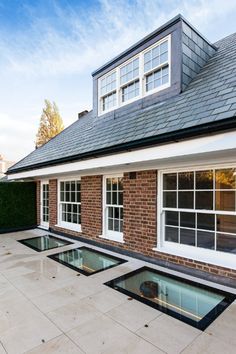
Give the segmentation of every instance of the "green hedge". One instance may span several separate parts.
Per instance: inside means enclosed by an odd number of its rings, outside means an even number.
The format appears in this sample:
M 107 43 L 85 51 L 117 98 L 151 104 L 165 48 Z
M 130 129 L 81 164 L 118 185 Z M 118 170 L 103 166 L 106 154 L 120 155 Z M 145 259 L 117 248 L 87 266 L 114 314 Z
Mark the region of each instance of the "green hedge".
M 36 184 L 33 182 L 2 182 L 0 185 L 0 233 L 9 230 L 19 229 L 32 227 L 36 225 Z

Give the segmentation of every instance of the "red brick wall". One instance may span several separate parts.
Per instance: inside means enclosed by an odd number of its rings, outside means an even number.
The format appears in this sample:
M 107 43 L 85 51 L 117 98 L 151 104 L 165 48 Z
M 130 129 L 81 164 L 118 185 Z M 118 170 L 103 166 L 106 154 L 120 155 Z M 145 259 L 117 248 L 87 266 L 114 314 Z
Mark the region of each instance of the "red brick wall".
M 157 171 L 141 171 L 136 173 L 136 178 L 134 179 L 129 178 L 129 173 L 124 173 L 124 183 L 123 181 L 124 189 L 123 201 L 124 211 L 124 239 L 126 248 L 135 251 L 146 254 L 148 254 L 152 248 L 156 246 L 156 234 L 157 216 L 156 209 L 157 187 Z
M 87 176 L 81 178 L 81 216 L 82 232 L 89 237 L 94 237 L 98 236 L 102 234 L 102 176 Z
M 57 223 L 57 180 L 55 179 L 51 179 L 53 180 L 49 180 L 49 227 L 54 227 Z
M 236 271 L 226 268 L 220 267 L 186 258 L 159 252 L 153 250 L 157 243 L 156 237 L 157 231 L 157 208 L 156 204 L 157 192 L 157 171 L 140 171 L 136 173 L 136 179 L 130 178 L 129 172 L 124 174 L 124 244 L 103 239 L 98 236 L 102 233 L 102 176 L 90 176 L 82 177 L 81 182 L 81 194 L 82 208 L 81 212 L 82 224 L 82 237 L 95 240 L 103 244 L 109 244 L 124 249 L 137 252 L 144 255 L 178 264 L 212 273 L 212 274 L 226 276 L 236 279 Z M 76 232 L 56 227 L 57 221 L 57 180 L 49 180 L 49 187 L 50 225 L 54 230 L 61 231 L 76 236 L 81 236 L 81 233 Z

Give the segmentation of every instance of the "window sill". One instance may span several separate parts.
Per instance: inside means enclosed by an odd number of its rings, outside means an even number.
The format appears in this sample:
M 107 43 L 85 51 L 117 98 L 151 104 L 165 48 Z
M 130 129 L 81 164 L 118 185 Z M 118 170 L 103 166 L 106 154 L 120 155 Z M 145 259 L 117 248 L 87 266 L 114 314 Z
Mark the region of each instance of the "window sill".
M 77 232 L 81 232 L 82 230 L 81 225 L 77 224 L 66 223 L 64 223 L 62 222 L 57 224 L 54 226 L 66 229 Z
M 123 234 L 119 237 L 115 236 L 117 237 L 115 237 L 111 235 L 100 235 L 99 237 L 103 239 L 116 242 L 124 244 L 125 243 L 123 239 Z
M 224 252 L 216 251 L 208 249 L 199 248 L 191 246 L 183 245 L 176 245 L 171 243 L 165 245 L 161 247 L 157 247 L 153 248 L 153 251 L 177 256 L 201 262 L 231 269 L 236 269 L 236 254 L 232 254 Z

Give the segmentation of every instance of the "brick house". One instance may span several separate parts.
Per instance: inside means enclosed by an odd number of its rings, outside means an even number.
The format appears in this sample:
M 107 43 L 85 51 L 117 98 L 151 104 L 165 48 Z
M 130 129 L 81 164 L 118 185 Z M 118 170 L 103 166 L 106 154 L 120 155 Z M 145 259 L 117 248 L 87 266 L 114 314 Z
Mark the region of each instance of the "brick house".
M 37 197 L 38 225 L 55 232 L 72 236 L 95 244 L 161 264 L 182 266 L 236 279 L 236 78 L 236 33 L 212 44 L 179 14 L 174 18 L 92 73 L 93 81 L 93 111 L 79 113 L 79 119 L 48 143 L 34 151 L 8 170 L 8 179 L 34 179 L 37 183 Z

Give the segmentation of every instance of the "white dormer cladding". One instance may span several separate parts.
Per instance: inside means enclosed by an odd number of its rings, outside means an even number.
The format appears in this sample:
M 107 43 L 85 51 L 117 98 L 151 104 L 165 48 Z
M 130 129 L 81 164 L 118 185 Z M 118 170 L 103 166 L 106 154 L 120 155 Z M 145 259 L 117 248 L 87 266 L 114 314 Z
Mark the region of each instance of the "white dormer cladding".
M 164 89 L 170 86 L 170 59 L 171 55 L 170 51 L 171 45 L 171 36 L 170 34 L 156 43 L 110 71 L 98 79 L 98 107 L 99 115 L 106 113 L 136 100 Z

